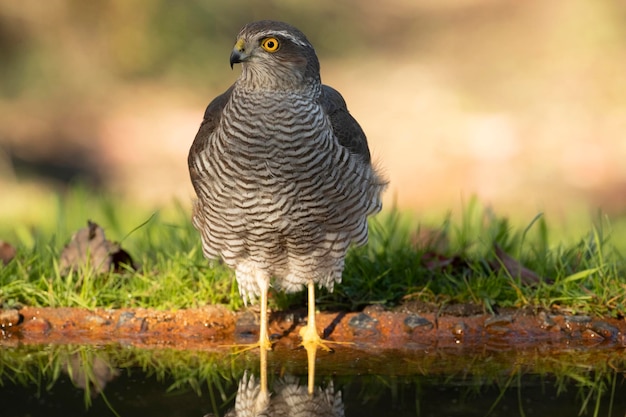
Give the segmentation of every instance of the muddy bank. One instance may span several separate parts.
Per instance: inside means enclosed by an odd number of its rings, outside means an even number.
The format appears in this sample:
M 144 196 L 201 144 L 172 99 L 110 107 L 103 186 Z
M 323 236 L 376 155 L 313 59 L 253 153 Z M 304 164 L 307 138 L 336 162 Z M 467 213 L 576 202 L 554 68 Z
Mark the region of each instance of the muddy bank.
M 370 306 L 361 312 L 318 312 L 318 329 L 324 329 L 325 337 L 333 341 L 353 343 L 357 349 L 390 350 L 419 350 L 457 346 L 498 350 L 539 347 L 559 349 L 584 346 L 626 347 L 626 322 L 619 319 L 518 310 L 503 311 L 498 315 L 478 314 L 460 315 L 430 312 L 390 311 Z M 0 310 L 1 346 L 11 346 L 22 344 L 61 343 L 94 344 L 121 343 L 139 347 L 164 346 L 183 349 L 220 349 L 230 345 L 254 342 L 258 336 L 258 313 L 253 311 L 233 312 L 221 306 L 209 306 L 204 308 L 166 311 L 143 309 L 24 308 Z M 270 317 L 270 333 L 277 349 L 298 347 L 299 342 L 298 330 L 305 322 L 305 310 L 273 312 Z

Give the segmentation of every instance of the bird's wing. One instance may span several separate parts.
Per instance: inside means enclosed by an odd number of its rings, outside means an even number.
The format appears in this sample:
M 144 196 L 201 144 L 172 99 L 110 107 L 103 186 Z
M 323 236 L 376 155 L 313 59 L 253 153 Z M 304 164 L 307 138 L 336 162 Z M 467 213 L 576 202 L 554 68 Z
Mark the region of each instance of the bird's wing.
M 206 148 L 209 138 L 218 125 L 222 116 L 223 110 L 230 98 L 234 86 L 232 86 L 222 94 L 213 99 L 206 109 L 203 120 L 189 152 L 188 159 L 188 163 L 193 182 L 195 173 L 195 164 L 192 162 L 196 155 Z
M 356 154 L 363 158 L 365 162 L 369 163 L 371 158 L 367 142 L 366 136 L 359 124 L 349 113 L 344 99 L 339 92 L 327 85 L 323 85 L 320 100 L 321 104 L 329 118 L 335 135 L 341 145 L 349 149 L 351 153 Z

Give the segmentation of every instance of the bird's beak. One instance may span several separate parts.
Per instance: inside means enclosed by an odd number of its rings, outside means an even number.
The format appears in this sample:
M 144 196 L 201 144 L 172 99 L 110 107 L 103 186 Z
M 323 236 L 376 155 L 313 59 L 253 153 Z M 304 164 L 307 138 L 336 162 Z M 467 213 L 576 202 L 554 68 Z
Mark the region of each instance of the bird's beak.
M 238 39 L 231 53 L 230 58 L 230 65 L 232 70 L 234 64 L 243 62 L 249 56 L 245 52 L 245 41 L 242 39 Z

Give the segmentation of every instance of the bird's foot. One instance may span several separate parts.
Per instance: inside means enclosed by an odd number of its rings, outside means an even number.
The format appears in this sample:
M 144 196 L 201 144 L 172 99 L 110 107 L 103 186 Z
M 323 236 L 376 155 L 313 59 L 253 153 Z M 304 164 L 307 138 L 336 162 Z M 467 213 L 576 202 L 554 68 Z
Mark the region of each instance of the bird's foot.
M 311 349 L 321 348 L 322 349 L 329 352 L 334 350 L 328 345 L 334 344 L 337 345 L 349 345 L 353 343 L 347 342 L 341 342 L 325 340 L 320 337 L 315 327 L 308 325 L 302 328 L 301 328 L 299 333 L 302 339 L 301 345 L 308 351 Z
M 238 354 L 255 349 L 260 348 L 261 350 L 272 351 L 272 342 L 268 339 L 262 339 L 257 342 L 250 344 L 242 344 L 222 345 L 226 347 L 234 348 L 234 354 Z

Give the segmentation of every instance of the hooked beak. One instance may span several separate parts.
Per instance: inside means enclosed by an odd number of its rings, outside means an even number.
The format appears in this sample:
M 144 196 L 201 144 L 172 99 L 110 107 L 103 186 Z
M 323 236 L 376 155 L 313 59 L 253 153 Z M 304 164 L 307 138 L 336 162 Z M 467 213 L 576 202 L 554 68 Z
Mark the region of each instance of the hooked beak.
M 244 62 L 248 56 L 245 52 L 245 41 L 242 39 L 238 39 L 231 53 L 230 58 L 230 65 L 232 70 L 234 64 Z

